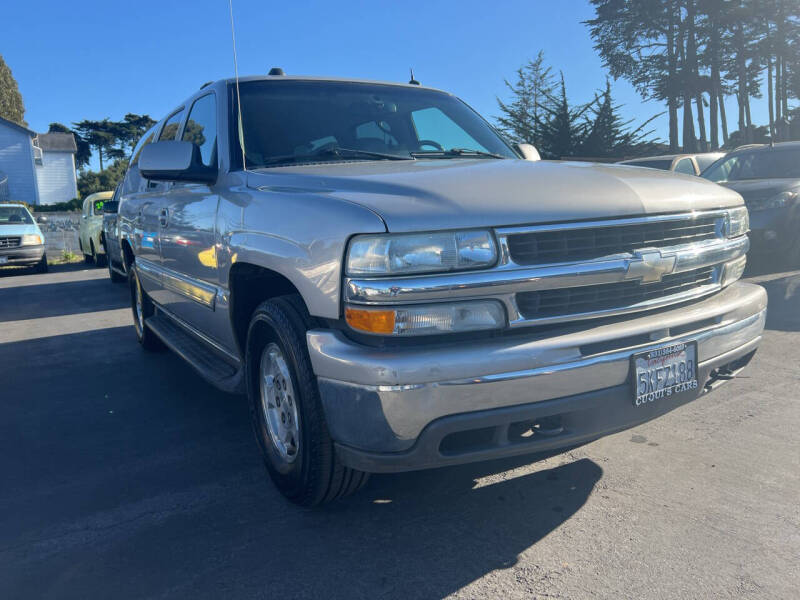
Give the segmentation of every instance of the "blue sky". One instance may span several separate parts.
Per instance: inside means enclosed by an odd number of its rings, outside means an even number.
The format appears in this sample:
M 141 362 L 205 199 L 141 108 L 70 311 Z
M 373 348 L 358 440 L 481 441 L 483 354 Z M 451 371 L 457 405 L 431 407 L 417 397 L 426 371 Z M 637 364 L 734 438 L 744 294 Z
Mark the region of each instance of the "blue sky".
M 569 98 L 584 103 L 604 84 L 606 76 L 583 21 L 593 15 L 590 5 L 584 0 L 414 1 L 309 1 L 277 2 L 234 0 L 240 75 L 266 73 L 271 66 L 281 66 L 289 73 L 406 81 L 411 65 L 420 82 L 453 92 L 490 119 L 497 114 L 496 96 L 505 97 L 504 78 L 513 78 L 515 69 L 542 48 L 551 67 L 564 70 Z M 73 2 L 41 0 L 34 2 L 6 2 L 0 24 L 0 51 L 19 83 L 26 107 L 25 118 L 33 129 L 43 132 L 53 120 L 67 124 L 86 118 L 121 118 L 126 112 L 146 113 L 158 119 L 206 81 L 233 75 L 233 68 L 227 0 L 109 2 L 92 0 Z M 641 121 L 665 109 L 657 103 L 643 101 L 626 81 L 613 82 L 613 95 L 628 117 Z M 753 101 L 754 122 L 766 123 L 766 101 Z M 653 123 L 658 137 L 667 138 L 666 116 Z M 729 98 L 729 122 L 735 130 L 735 100 Z

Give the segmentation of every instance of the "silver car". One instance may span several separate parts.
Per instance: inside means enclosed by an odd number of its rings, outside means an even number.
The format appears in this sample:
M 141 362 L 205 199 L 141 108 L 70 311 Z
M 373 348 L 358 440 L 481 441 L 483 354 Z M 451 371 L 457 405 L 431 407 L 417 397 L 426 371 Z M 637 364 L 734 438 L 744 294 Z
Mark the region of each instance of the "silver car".
M 187 360 L 201 376 L 226 391 L 248 394 L 256 436 L 273 482 L 291 501 L 310 506 L 354 492 L 366 482 L 368 473 L 420 469 L 570 447 L 657 417 L 727 382 L 747 364 L 759 344 L 766 314 L 766 293 L 760 286 L 738 281 L 746 263 L 748 216 L 739 194 L 699 178 L 692 180 L 649 169 L 537 160 L 534 148 L 511 146 L 471 108 L 449 93 L 421 86 L 308 77 L 268 76 L 219 81 L 204 87 L 175 107 L 136 148 L 120 191 L 119 231 L 137 338 L 148 351 L 166 345 Z

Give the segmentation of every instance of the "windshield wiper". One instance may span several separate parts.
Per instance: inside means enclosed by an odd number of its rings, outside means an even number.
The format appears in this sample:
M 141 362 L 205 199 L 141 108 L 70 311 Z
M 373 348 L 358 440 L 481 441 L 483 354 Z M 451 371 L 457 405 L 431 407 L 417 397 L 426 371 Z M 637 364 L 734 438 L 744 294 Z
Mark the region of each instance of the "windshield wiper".
M 316 161 L 323 157 L 329 156 L 343 158 L 370 158 L 378 160 L 416 160 L 412 155 L 405 156 L 394 154 L 369 151 L 357 149 L 345 148 L 338 146 L 329 146 L 320 149 L 309 154 L 296 154 L 276 156 L 271 157 L 262 162 L 261 166 L 272 165 L 282 163 L 294 163 L 299 162 Z
M 422 157 L 423 156 L 439 158 L 456 158 L 460 157 L 473 158 L 485 158 L 502 159 L 506 158 L 505 156 L 495 153 L 473 149 L 461 148 L 452 148 L 448 150 L 436 151 L 426 151 L 412 152 L 411 155 L 415 157 L 418 156 Z

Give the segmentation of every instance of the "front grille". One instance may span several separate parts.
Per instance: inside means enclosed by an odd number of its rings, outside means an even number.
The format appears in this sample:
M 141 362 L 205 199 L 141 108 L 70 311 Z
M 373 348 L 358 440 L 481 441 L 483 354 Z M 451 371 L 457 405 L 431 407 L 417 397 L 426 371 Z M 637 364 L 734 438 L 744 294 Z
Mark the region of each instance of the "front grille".
M 527 319 L 549 318 L 575 314 L 604 311 L 628 307 L 647 301 L 675 295 L 715 282 L 715 267 L 708 267 L 680 273 L 665 275 L 660 282 L 646 283 L 635 281 L 516 293 L 517 306 L 522 316 Z
M 11 248 L 15 248 L 20 246 L 21 238 L 19 237 L 0 237 L 0 249 Z
M 508 235 L 508 247 L 511 260 L 520 265 L 532 265 L 589 260 L 650 247 L 666 247 L 714 239 L 718 237 L 720 217 L 716 215 L 707 215 L 692 219 L 668 220 L 633 224 L 571 229 L 547 230 Z

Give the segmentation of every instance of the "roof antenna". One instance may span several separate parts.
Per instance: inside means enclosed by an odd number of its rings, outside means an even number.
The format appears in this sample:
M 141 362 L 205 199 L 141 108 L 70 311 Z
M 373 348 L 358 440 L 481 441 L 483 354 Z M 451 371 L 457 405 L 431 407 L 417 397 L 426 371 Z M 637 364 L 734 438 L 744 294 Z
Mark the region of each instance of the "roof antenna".
M 229 0 L 229 7 L 231 28 L 233 52 L 235 82 L 237 101 L 238 125 L 238 133 L 239 141 L 242 153 L 242 161 L 243 170 L 247 172 L 242 118 L 239 84 L 238 65 L 236 47 L 234 21 L 232 5 L 232 0 Z
M 419 86 L 420 82 L 415 79 L 414 76 L 413 72 L 413 68 L 410 68 L 410 80 L 408 83 L 411 85 L 415 85 Z

